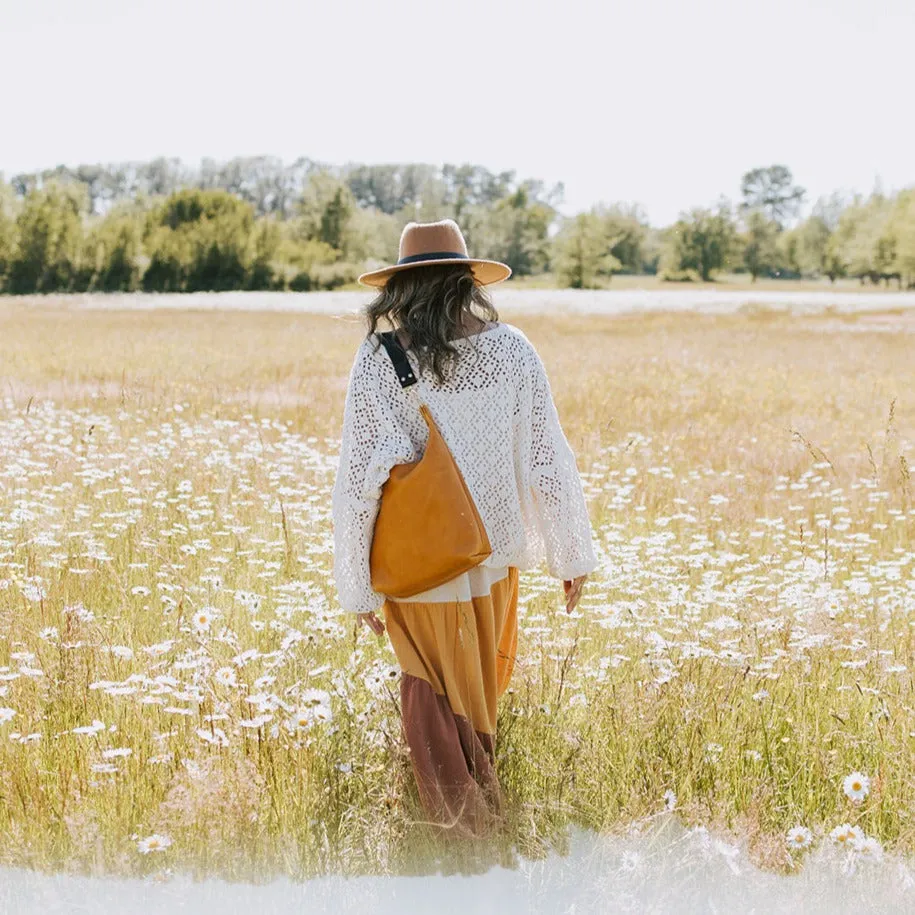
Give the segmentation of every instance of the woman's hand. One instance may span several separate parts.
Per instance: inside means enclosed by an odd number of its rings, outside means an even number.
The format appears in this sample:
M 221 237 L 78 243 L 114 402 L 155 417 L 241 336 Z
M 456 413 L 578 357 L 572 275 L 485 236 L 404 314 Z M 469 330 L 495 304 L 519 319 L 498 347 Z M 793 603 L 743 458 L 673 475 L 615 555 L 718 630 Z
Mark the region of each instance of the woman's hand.
M 575 608 L 580 600 L 583 584 L 587 577 L 587 573 L 572 580 L 564 580 L 563 585 L 567 601 L 566 608 L 566 613 L 571 613 Z
M 374 612 L 357 614 L 359 623 L 364 624 L 370 628 L 378 637 L 382 636 L 385 630 L 383 622 L 378 618 Z

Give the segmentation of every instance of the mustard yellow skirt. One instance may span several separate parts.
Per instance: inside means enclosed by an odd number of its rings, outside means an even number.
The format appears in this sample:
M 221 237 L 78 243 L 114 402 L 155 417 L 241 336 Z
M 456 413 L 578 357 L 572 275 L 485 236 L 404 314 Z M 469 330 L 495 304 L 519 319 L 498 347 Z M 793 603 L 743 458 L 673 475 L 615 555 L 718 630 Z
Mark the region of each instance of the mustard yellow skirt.
M 408 745 L 421 802 L 430 820 L 465 836 L 485 835 L 496 823 L 502 808 L 502 796 L 494 765 L 497 701 L 508 685 L 515 662 L 518 630 L 517 608 L 519 568 L 478 566 L 443 585 L 406 599 L 387 598 L 383 607 L 386 628 L 402 672 L 400 688 L 404 738 Z

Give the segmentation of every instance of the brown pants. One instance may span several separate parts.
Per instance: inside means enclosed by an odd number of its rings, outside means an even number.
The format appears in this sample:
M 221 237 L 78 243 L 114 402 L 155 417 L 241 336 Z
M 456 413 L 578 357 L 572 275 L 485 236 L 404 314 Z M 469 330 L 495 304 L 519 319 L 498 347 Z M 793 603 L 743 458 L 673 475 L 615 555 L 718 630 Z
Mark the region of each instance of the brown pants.
M 398 601 L 388 598 L 383 607 L 386 626 L 402 672 L 401 685 L 403 732 L 410 751 L 421 802 L 430 820 L 465 836 L 484 836 L 495 824 L 502 810 L 501 790 L 493 763 L 498 699 L 506 689 L 512 673 L 517 645 L 518 568 L 509 566 L 508 576 L 492 583 L 489 594 L 465 600 L 445 602 Z

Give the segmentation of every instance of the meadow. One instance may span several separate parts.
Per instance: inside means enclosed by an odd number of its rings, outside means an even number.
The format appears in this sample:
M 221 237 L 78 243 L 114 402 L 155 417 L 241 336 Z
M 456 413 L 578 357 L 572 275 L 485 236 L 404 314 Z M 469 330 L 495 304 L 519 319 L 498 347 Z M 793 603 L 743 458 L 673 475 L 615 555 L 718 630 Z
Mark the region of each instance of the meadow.
M 0 864 L 136 875 L 172 870 L 256 880 L 266 874 L 407 873 L 448 866 L 450 850 L 422 822 L 399 732 L 396 667 L 391 649 L 339 609 L 331 575 L 330 495 L 348 372 L 363 331 L 359 316 L 283 312 L 86 310 L 0 299 Z M 562 586 L 537 568 L 522 572 L 519 658 L 499 716 L 498 769 L 511 804 L 507 833 L 487 852 L 502 862 L 563 846 L 570 824 L 608 832 L 661 811 L 745 841 L 755 862 L 777 871 L 795 871 L 818 845 L 840 845 L 857 861 L 915 852 L 915 482 L 915 311 L 799 315 L 757 307 L 726 314 L 556 315 L 503 310 L 500 317 L 524 330 L 543 356 L 563 424 L 581 469 L 601 563 L 574 615 L 562 613 Z
M 854 277 L 840 277 L 833 281 L 820 277 L 792 278 L 761 276 L 754 281 L 749 274 L 720 271 L 708 282 L 701 281 L 681 282 L 666 279 L 656 274 L 620 273 L 601 278 L 600 290 L 629 290 L 634 289 L 679 291 L 692 290 L 731 292 L 737 291 L 750 292 L 769 291 L 783 293 L 808 292 L 834 293 L 877 292 L 898 292 L 902 288 L 898 282 L 884 280 L 877 284 Z M 555 289 L 559 287 L 559 278 L 553 273 L 546 272 L 538 274 L 512 277 L 511 287 L 521 289 Z M 347 290 L 362 291 L 357 282 L 340 287 Z

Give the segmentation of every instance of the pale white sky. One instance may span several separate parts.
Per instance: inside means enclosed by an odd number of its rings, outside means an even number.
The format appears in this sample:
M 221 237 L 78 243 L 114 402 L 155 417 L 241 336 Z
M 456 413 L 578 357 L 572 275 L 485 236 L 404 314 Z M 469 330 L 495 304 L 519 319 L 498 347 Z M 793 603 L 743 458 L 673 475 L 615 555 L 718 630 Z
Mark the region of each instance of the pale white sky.
M 468 162 L 566 185 L 565 213 L 616 200 L 641 203 L 655 225 L 670 222 L 683 207 L 712 204 L 721 193 L 737 199 L 741 173 L 754 166 L 786 163 L 813 197 L 839 189 L 869 192 L 878 178 L 886 191 L 915 183 L 915 121 L 911 118 L 915 2 L 908 0 L 458 0 L 447 2 L 308 0 L 0 0 L 1 172 L 12 173 L 63 164 L 175 156 L 195 165 L 202 156 L 275 154 L 290 162 L 299 155 L 330 162 Z

